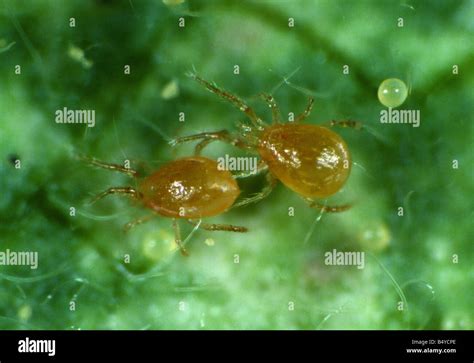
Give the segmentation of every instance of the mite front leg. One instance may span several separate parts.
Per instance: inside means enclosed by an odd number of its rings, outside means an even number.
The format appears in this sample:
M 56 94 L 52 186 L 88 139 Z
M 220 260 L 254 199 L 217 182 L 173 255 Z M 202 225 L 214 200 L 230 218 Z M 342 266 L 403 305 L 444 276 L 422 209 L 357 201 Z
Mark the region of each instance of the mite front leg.
M 145 223 L 156 217 L 156 215 L 154 214 L 150 214 L 152 215 L 149 215 L 139 218 L 127 223 L 124 227 L 124 231 L 127 232 L 138 225 Z
M 336 120 L 332 120 L 328 122 L 327 121 L 326 125 L 333 127 L 337 126 L 347 128 L 352 128 L 357 130 L 361 130 L 363 126 L 363 124 L 361 122 L 352 120 L 342 120 L 338 121 Z
M 137 190 L 131 187 L 112 187 L 97 195 L 89 204 L 93 204 L 99 200 L 109 195 L 114 194 L 128 195 L 134 198 L 135 199 L 139 199 L 141 195 L 140 194 Z
M 258 117 L 252 108 L 248 106 L 245 102 L 235 95 L 226 91 L 207 81 L 201 78 L 194 73 L 188 73 L 188 75 L 199 83 L 211 92 L 215 94 L 224 99 L 232 104 L 245 114 L 249 118 L 253 125 L 260 129 L 265 127 L 265 123 Z
M 179 225 L 177 220 L 175 219 L 173 219 L 173 227 L 175 234 L 175 242 L 179 248 L 183 256 L 187 256 L 189 255 L 182 242 L 181 238 L 181 234 Z
M 244 206 L 248 204 L 255 203 L 267 197 L 272 191 L 276 185 L 277 184 L 277 180 L 269 171 L 266 175 L 266 184 L 262 190 L 256 194 L 251 197 L 244 199 L 239 202 L 235 203 L 232 207 L 233 208 L 240 207 Z
M 233 177 L 236 179 L 241 179 L 249 177 L 258 175 L 263 172 L 268 170 L 268 165 L 262 160 L 260 160 L 257 165 L 256 171 L 240 171 L 236 173 L 233 173 Z
M 308 99 L 308 103 L 305 110 L 299 115 L 295 118 L 294 123 L 298 123 L 303 121 L 305 119 L 310 116 L 314 103 L 314 99 L 315 98 L 311 97 Z
M 272 122 L 273 124 L 277 124 L 281 123 L 281 114 L 278 106 L 273 96 L 265 93 L 261 93 L 260 96 L 263 100 L 265 100 L 268 105 L 271 109 L 272 113 Z
M 215 132 L 206 132 L 187 136 L 176 138 L 169 142 L 172 147 L 185 142 L 189 142 L 197 140 L 202 140 L 195 146 L 195 155 L 200 155 L 203 149 L 210 143 L 217 140 L 225 142 L 230 144 L 236 147 L 247 150 L 253 150 L 253 148 L 243 140 L 237 137 L 232 136 L 227 130 L 223 130 Z
M 335 213 L 340 212 L 346 211 L 352 207 L 350 204 L 337 206 L 328 206 L 312 200 L 308 199 L 307 200 L 309 204 L 309 207 L 324 211 L 325 212 Z
M 138 176 L 138 172 L 137 171 L 123 166 L 118 164 L 108 163 L 89 157 L 81 155 L 77 157 L 79 158 L 79 159 L 86 162 L 91 165 L 94 166 L 109 170 L 116 171 L 126 174 L 132 177 L 136 177 Z
M 224 231 L 233 232 L 244 233 L 248 231 L 246 227 L 227 224 L 217 224 L 199 223 L 192 220 L 187 220 L 189 223 L 195 226 L 199 224 L 199 228 L 210 231 Z

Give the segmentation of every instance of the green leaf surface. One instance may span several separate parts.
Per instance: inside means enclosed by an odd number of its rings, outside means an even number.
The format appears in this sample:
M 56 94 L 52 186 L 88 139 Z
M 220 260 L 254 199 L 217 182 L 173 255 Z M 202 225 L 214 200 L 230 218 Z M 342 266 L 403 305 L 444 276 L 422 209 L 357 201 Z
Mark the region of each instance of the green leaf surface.
M 0 2 L 0 251 L 38 251 L 38 268 L 0 265 L 0 329 L 473 329 L 474 250 L 472 246 L 473 217 L 474 1 L 341 1 L 318 0 L 286 1 L 186 1 L 179 5 L 149 0 L 112 1 L 4 0 Z M 127 176 L 92 167 L 77 158 L 80 154 L 115 163 L 130 160 L 133 167 L 152 171 L 164 163 L 193 152 L 191 143 L 173 148 L 167 143 L 174 137 L 224 129 L 237 133 L 236 122 L 246 120 L 244 115 L 185 75 L 194 68 L 200 76 L 245 99 L 266 122 L 272 120 L 270 110 L 258 99 L 259 92 L 272 92 L 286 120 L 288 114 L 303 112 L 310 94 L 317 99 L 311 116 L 306 122 L 317 125 L 332 120 L 356 119 L 364 124 L 364 130 L 336 129 L 349 145 L 355 165 L 344 190 L 322 203 L 354 205 L 348 212 L 328 214 L 310 208 L 297 194 L 280 184 L 266 200 L 205 220 L 209 223 L 229 223 L 249 227 L 247 234 L 212 232 L 181 225 L 191 256 L 183 257 L 174 249 L 171 219 L 157 218 L 124 234 L 121 226 L 148 211 L 126 198 L 110 197 L 90 206 L 91 197 L 112 186 L 135 185 Z M 377 88 L 386 78 L 399 78 L 407 84 L 410 95 L 399 109 L 420 110 L 420 126 L 381 123 Z M 95 126 L 55 123 L 55 112 L 64 108 L 95 110 Z M 325 265 L 326 251 L 365 251 L 364 268 Z M 242 151 L 221 143 L 212 143 L 205 151 L 205 156 L 243 155 Z M 259 191 L 263 185 L 262 177 L 239 180 L 245 196 Z M 178 121 L 182 111 L 186 121 Z

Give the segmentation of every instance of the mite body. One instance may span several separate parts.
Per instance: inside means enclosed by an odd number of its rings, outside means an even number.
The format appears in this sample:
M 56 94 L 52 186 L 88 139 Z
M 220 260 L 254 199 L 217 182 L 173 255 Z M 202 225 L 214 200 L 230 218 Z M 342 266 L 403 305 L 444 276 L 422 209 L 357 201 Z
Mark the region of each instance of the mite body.
M 264 160 L 272 174 L 286 186 L 302 196 L 312 198 L 323 198 L 333 195 L 341 189 L 350 174 L 350 156 L 347 146 L 340 136 L 327 128 L 313 125 L 291 124 L 281 124 L 268 127 L 261 135 L 258 146 L 259 155 Z
M 266 172 L 267 184 L 262 191 L 250 198 L 238 202 L 233 206 L 239 206 L 261 200 L 269 194 L 278 180 L 308 201 L 310 206 L 316 208 L 331 212 L 336 212 L 348 209 L 351 205 L 327 206 L 319 203 L 317 199 L 326 198 L 336 193 L 343 187 L 349 176 L 351 168 L 351 159 L 349 150 L 343 139 L 336 133 L 327 127 L 301 124 L 310 114 L 313 106 L 314 100 L 310 98 L 306 109 L 291 122 L 285 124 L 281 122 L 281 115 L 273 96 L 261 93 L 261 97 L 272 110 L 272 123 L 268 125 L 242 100 L 238 97 L 193 74 L 189 75 L 210 91 L 231 103 L 242 111 L 251 120 L 251 125 L 239 124 L 240 132 L 234 135 L 225 130 L 214 132 L 207 132 L 178 138 L 172 141 L 172 145 L 195 140 L 200 140 L 195 149 L 195 154 L 199 155 L 204 147 L 216 140 L 224 141 L 250 152 L 257 153 L 261 159 L 259 163 L 259 172 Z M 355 121 L 333 121 L 328 122 L 327 126 L 340 126 L 344 127 L 361 128 L 361 124 Z
M 215 216 L 224 212 L 230 208 L 240 193 L 238 185 L 229 171 L 219 170 L 216 161 L 199 156 L 181 158 L 164 165 L 152 174 L 137 181 L 138 187 L 134 188 L 130 186 L 109 188 L 95 197 L 94 202 L 110 194 L 118 194 L 129 195 L 154 213 L 131 222 L 124 226 L 126 230 L 151 219 L 157 215 L 173 219 L 173 226 L 175 230 L 175 240 L 183 255 L 187 253 L 181 241 L 178 219 L 183 219 L 196 226 L 198 219 Z M 94 159 L 86 159 L 90 164 L 110 170 L 118 171 L 138 179 L 138 171 L 115 164 L 110 164 Z M 224 224 L 213 224 L 199 223 L 200 228 L 213 231 L 247 232 L 247 228 L 243 227 Z
M 138 187 L 138 192 L 144 205 L 159 214 L 166 217 L 177 218 L 199 219 L 205 217 L 211 217 L 222 213 L 230 208 L 240 193 L 238 185 L 230 172 L 218 169 L 216 161 L 203 157 L 186 157 L 166 164 L 157 171 L 143 180 Z

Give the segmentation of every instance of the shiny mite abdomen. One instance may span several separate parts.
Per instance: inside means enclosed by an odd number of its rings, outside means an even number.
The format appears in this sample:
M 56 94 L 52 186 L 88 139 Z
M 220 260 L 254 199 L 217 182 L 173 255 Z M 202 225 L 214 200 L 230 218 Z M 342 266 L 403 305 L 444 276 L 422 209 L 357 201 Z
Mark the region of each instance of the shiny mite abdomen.
M 351 159 L 347 145 L 339 135 L 325 127 L 303 124 L 276 124 L 265 129 L 259 140 L 258 151 L 261 157 L 268 165 L 270 172 L 276 176 L 286 186 L 302 196 L 309 197 L 325 198 L 334 194 L 342 188 L 350 174 L 351 166 Z
M 239 187 L 230 172 L 218 169 L 218 164 L 213 160 L 202 157 L 188 157 L 169 162 L 154 173 L 144 179 L 140 184 L 138 190 L 140 192 L 143 204 L 163 216 L 174 218 L 199 218 L 215 216 L 230 208 L 240 193 Z

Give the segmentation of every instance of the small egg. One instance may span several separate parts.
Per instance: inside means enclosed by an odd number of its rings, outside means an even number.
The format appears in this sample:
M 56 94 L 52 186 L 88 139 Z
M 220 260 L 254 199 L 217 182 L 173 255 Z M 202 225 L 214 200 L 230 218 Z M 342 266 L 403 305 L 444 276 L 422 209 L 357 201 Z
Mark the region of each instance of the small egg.
M 408 89 L 406 85 L 402 80 L 394 78 L 390 78 L 383 81 L 380 85 L 378 89 L 378 98 L 382 105 L 392 108 L 397 107 L 403 104 L 407 97 L 408 93 Z
M 215 244 L 215 243 L 214 239 L 210 238 L 206 238 L 208 239 L 205 239 L 204 243 L 208 246 L 214 246 Z
M 92 68 L 93 62 L 86 58 L 85 55 L 84 51 L 80 48 L 76 46 L 72 45 L 70 45 L 68 49 L 68 53 L 69 57 L 79 63 L 86 69 Z
M 22 305 L 19 309 L 17 315 L 18 313 L 18 318 L 22 321 L 28 321 L 30 318 L 32 314 L 32 310 L 31 306 L 27 305 Z
M 168 82 L 163 88 L 161 92 L 161 97 L 166 100 L 168 100 L 177 97 L 179 94 L 179 86 L 177 81 L 175 80 L 171 80 L 173 81 Z
M 152 261 L 157 262 L 165 259 L 171 255 L 177 247 L 174 241 L 174 237 L 171 233 L 161 230 L 156 231 L 158 232 L 154 231 L 149 233 L 144 236 L 141 246 L 143 255 L 148 259 Z
M 391 239 L 391 235 L 390 231 L 388 227 L 385 223 L 381 222 L 377 222 L 375 223 L 371 223 L 364 228 L 359 234 L 358 239 L 361 244 L 365 249 L 378 252 L 386 249 L 389 247 Z

